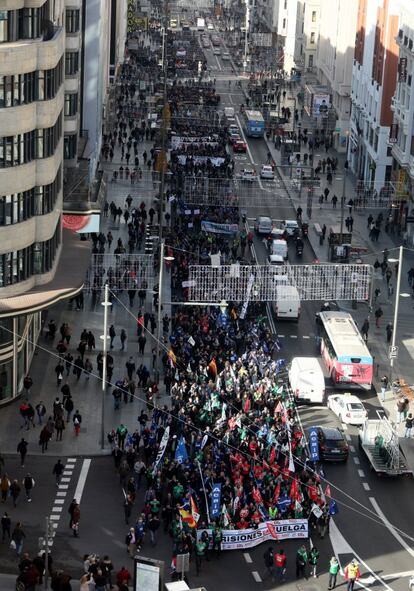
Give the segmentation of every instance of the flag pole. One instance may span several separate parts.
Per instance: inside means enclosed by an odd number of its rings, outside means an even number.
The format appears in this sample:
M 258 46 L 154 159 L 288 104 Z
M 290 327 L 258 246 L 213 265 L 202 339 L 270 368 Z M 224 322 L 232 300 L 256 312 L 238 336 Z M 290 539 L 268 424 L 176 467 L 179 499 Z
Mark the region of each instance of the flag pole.
M 203 474 L 202 473 L 201 466 L 199 461 L 197 461 L 198 467 L 199 467 L 200 475 L 202 483 L 205 499 L 206 508 L 208 523 L 209 524 L 211 523 L 210 518 L 209 508 L 208 504 L 208 500 L 204 482 Z

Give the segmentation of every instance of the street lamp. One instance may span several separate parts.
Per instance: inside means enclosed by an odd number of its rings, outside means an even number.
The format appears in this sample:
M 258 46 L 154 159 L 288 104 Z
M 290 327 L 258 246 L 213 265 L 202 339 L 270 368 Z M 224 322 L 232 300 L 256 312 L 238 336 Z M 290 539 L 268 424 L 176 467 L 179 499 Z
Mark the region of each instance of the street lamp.
M 390 368 L 390 382 L 392 382 L 392 373 L 394 362 L 398 355 L 398 349 L 396 346 L 396 339 L 398 318 L 399 306 L 399 297 L 410 297 L 410 293 L 400 293 L 401 281 L 402 268 L 403 260 L 403 253 L 404 247 L 400 245 L 399 250 L 399 259 L 388 258 L 388 262 L 394 263 L 398 263 L 397 285 L 396 288 L 395 299 L 394 316 L 393 323 L 392 338 L 391 345 L 389 350 Z
M 101 449 L 104 449 L 105 443 L 105 429 L 104 425 L 105 415 L 105 402 L 106 386 L 107 364 L 107 345 L 109 337 L 108 332 L 108 310 L 112 304 L 109 300 L 109 287 L 107 283 L 105 286 L 105 297 L 104 302 L 101 302 L 101 305 L 104 306 L 104 334 L 99 337 L 103 342 L 103 368 L 102 391 L 101 419 Z
M 161 319 L 162 311 L 162 298 L 163 276 L 164 261 L 173 261 L 175 257 L 171 256 L 164 256 L 165 242 L 161 240 L 160 249 L 160 265 L 159 274 L 158 297 L 157 330 L 156 357 L 155 372 L 155 380 L 158 385 L 159 381 L 159 376 L 160 372 L 159 365 L 160 361 L 159 361 L 161 341 L 161 327 L 162 317 Z

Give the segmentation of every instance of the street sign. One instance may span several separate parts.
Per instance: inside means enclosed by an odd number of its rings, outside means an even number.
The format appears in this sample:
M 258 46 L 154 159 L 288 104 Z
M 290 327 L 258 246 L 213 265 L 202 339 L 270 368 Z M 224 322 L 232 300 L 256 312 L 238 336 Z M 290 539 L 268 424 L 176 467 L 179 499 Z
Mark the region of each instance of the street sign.
M 398 356 L 398 346 L 390 346 L 389 349 L 389 359 L 396 359 Z
M 190 556 L 189 552 L 184 554 L 178 554 L 176 557 L 176 571 L 179 573 L 184 573 L 189 571 L 189 562 Z

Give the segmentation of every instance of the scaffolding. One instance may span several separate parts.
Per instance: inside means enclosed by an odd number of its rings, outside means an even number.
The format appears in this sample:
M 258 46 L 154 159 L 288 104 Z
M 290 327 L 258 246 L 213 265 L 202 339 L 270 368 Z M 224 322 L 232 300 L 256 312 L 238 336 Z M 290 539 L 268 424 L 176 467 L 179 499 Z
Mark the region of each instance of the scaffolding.
M 344 300 L 369 301 L 373 275 L 373 266 L 366 264 L 320 264 L 275 266 L 269 265 L 258 265 L 252 266 L 235 264 L 216 267 L 199 265 L 193 265 L 189 267 L 189 279 L 187 284 L 189 288 L 189 301 L 198 302 L 219 302 L 223 300 L 235 302 L 246 302 L 248 292 L 250 301 L 260 302 L 298 299 L 302 301 L 331 301 Z M 292 296 L 292 290 L 283 288 L 283 286 L 291 286 L 296 288 L 297 296 Z

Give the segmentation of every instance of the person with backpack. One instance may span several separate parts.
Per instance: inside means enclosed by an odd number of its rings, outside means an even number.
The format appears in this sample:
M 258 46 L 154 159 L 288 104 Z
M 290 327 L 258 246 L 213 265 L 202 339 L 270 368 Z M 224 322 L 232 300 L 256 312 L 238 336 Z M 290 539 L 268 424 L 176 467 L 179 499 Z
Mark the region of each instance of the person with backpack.
M 73 417 L 74 430 L 76 438 L 79 435 L 82 421 L 82 417 L 79 412 L 77 409 Z

